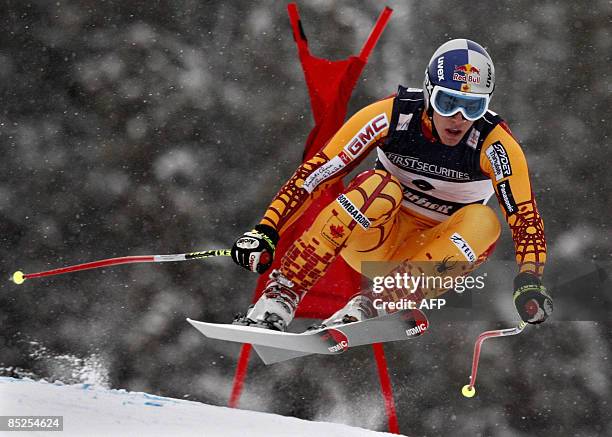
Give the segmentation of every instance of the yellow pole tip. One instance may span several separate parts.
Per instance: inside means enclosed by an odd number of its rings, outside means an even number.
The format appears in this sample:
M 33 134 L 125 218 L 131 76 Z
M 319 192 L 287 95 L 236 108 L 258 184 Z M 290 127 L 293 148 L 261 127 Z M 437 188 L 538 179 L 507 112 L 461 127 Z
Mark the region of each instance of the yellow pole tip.
M 17 271 L 13 274 L 12 279 L 12 281 L 16 284 L 20 285 L 21 284 L 25 281 L 24 273 L 21 271 Z
M 473 387 L 468 384 L 463 387 L 461 391 L 464 397 L 471 398 L 475 395 L 476 392 L 474 387 Z

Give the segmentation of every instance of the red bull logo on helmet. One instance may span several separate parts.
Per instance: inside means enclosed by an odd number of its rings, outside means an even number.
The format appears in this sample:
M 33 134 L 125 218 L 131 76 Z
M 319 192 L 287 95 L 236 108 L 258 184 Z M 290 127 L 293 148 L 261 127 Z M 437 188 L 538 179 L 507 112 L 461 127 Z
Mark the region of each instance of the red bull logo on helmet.
M 454 81 L 463 82 L 467 84 L 480 84 L 481 80 L 480 71 L 476 66 L 469 64 L 457 65 L 454 67 L 453 78 Z

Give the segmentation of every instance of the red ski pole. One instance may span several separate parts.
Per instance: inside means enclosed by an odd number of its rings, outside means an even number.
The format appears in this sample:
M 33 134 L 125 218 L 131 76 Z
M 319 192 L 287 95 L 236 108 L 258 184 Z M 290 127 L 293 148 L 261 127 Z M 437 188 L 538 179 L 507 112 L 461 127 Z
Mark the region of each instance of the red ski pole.
M 528 323 L 521 321 L 516 327 L 498 330 L 488 331 L 481 333 L 475 342 L 471 374 L 470 379 L 470 383 L 462 388 L 462 394 L 466 397 L 470 398 L 474 396 L 476 392 L 475 390 L 475 386 L 480 354 L 482 344 L 486 339 L 495 337 L 516 335 L 521 333 Z
M 230 249 L 217 249 L 198 252 L 186 253 L 182 254 L 130 256 L 105 259 L 66 267 L 45 271 L 34 273 L 24 273 L 21 271 L 17 271 L 12 275 L 11 280 L 16 284 L 21 284 L 27 279 L 63 274 L 78 271 L 131 263 L 147 263 L 168 262 L 183 261 L 213 257 L 224 256 L 230 256 Z

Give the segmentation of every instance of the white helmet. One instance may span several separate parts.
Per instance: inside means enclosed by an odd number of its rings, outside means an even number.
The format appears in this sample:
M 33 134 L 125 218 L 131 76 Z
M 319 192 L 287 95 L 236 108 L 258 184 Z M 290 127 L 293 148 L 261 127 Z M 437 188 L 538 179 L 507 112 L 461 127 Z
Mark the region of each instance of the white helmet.
M 443 44 L 434 53 L 425 72 L 424 85 L 423 89 L 425 98 L 426 111 L 430 106 L 443 116 L 451 116 L 460 111 L 466 119 L 473 121 L 481 117 L 486 113 L 491 96 L 495 86 L 495 73 L 493 63 L 489 55 L 483 47 L 473 41 L 465 39 L 454 39 Z

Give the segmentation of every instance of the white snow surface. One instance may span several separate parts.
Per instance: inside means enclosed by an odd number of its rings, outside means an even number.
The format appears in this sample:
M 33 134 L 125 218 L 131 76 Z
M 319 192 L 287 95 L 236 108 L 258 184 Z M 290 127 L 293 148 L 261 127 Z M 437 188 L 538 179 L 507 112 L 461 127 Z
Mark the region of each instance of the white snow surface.
M 146 436 L 251 437 L 290 436 L 295 437 L 308 436 L 325 437 L 332 436 L 371 437 L 392 435 L 339 424 L 308 421 L 290 417 L 209 405 L 201 403 L 151 395 L 146 393 L 102 388 L 88 384 L 66 385 L 60 382 L 53 383 L 23 379 L 0 377 L 0 415 L 20 415 L 63 416 L 64 431 L 56 434 L 63 436 Z M 19 436 L 49 436 L 55 433 L 43 432 L 18 432 Z M 13 432 L 0 432 L 0 435 L 17 435 Z

